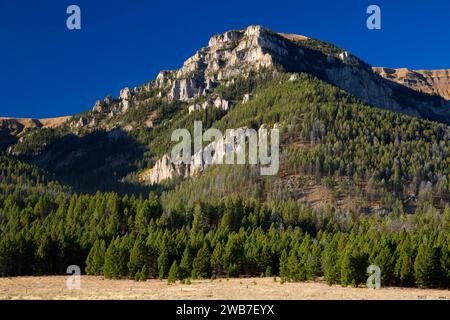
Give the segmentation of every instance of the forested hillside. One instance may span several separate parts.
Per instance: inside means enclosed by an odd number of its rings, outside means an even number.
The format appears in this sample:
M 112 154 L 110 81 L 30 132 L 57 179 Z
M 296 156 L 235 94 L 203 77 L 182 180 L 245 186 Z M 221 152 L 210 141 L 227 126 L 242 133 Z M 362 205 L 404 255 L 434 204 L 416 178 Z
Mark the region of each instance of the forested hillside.
M 2 179 L 0 200 L 1 216 L 0 263 L 2 275 L 48 274 L 63 273 L 68 264 L 80 264 L 88 274 L 97 274 L 113 278 L 129 277 L 141 280 L 151 277 L 178 279 L 246 275 L 281 276 L 284 280 L 299 281 L 323 276 L 328 283 L 339 283 L 343 285 L 357 285 L 364 282 L 367 264 L 380 265 L 384 285 L 432 287 L 448 287 L 450 279 L 450 208 L 438 212 L 429 202 L 423 204 L 412 216 L 395 211 L 386 216 L 364 215 L 332 209 L 317 210 L 293 202 L 265 205 L 231 196 L 218 201 L 202 202 L 173 209 L 153 193 L 146 197 L 121 197 L 113 193 L 90 195 L 71 194 L 54 183 L 47 183 L 54 188 L 42 188 L 45 178 L 25 164 L 2 157 L 1 177 L 10 176 L 8 180 Z
M 432 287 L 449 287 L 450 265 L 449 152 L 448 127 L 367 106 L 359 102 L 344 92 L 307 75 L 301 75 L 297 81 L 289 81 L 288 75 L 273 79 L 254 89 L 255 99 L 234 109 L 210 124 L 218 128 L 268 125 L 278 123 L 283 125 L 282 168 L 278 176 L 261 179 L 255 167 L 237 166 L 212 166 L 197 178 L 166 184 L 163 192 L 159 189 L 149 194 L 120 196 L 115 193 L 77 194 L 46 178 L 47 174 L 29 165 L 7 156 L 1 158 L 0 237 L 0 263 L 2 275 L 45 274 L 63 273 L 69 264 L 79 264 L 86 273 L 115 278 L 129 277 L 141 280 L 151 277 L 178 279 L 247 275 L 281 276 L 284 280 L 299 281 L 324 277 L 329 284 L 357 285 L 365 282 L 367 265 L 375 264 L 381 267 L 383 284 L 390 285 Z M 318 207 L 298 198 L 309 184 L 326 187 L 333 196 L 328 203 Z M 184 117 L 205 117 L 205 110 Z

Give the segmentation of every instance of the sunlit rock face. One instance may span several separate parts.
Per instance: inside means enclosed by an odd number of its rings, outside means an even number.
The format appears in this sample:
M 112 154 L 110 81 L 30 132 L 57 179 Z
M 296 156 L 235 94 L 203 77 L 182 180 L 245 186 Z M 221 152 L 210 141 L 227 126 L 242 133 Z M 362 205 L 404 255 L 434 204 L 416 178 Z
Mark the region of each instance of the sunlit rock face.
M 386 79 L 390 80 L 415 90 L 429 94 L 434 94 L 442 96 L 445 100 L 450 100 L 450 69 L 432 70 L 412 70 L 405 68 L 394 69 L 382 67 L 375 67 L 372 69 Z

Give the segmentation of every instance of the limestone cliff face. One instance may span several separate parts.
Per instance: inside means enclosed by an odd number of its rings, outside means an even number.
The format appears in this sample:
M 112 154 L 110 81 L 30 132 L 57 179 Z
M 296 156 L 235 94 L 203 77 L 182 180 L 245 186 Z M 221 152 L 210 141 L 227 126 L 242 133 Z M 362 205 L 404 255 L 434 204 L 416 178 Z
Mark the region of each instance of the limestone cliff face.
M 450 100 L 450 69 L 434 70 L 412 70 L 405 68 L 394 69 L 382 67 L 375 67 L 372 69 L 384 78 L 388 80 L 393 81 L 417 91 L 429 94 L 439 95 L 445 99 Z
M 189 101 L 199 96 L 208 94 L 218 85 L 238 76 L 245 76 L 252 70 L 256 71 L 265 67 L 269 68 L 274 66 L 274 55 L 288 55 L 287 51 L 283 46 L 282 38 L 259 26 L 251 26 L 244 30 L 235 30 L 226 32 L 220 35 L 213 36 L 208 42 L 208 46 L 201 49 L 195 54 L 184 62 L 183 66 L 179 70 L 169 71 L 161 71 L 151 86 L 155 87 L 167 92 L 167 97 L 171 100 Z
M 336 48 L 329 52 L 310 46 L 311 41 L 316 41 L 303 36 L 287 34 L 279 34 L 259 26 L 250 26 L 244 30 L 233 30 L 212 37 L 206 47 L 202 48 L 191 57 L 187 59 L 179 70 L 167 71 L 161 71 L 155 80 L 147 84 L 148 88 L 161 90 L 160 96 L 169 100 L 189 101 L 201 96 L 208 96 L 216 86 L 228 83 L 238 76 L 246 76 L 263 68 L 272 69 L 276 72 L 304 72 L 312 74 L 330 83 L 335 85 L 374 106 L 428 119 L 450 123 L 450 104 L 443 99 L 441 101 L 428 97 L 416 97 L 414 87 L 405 83 L 404 87 L 387 80 L 369 66 L 347 51 Z M 429 91 L 433 90 L 442 93 L 444 97 L 448 96 L 448 74 L 428 73 L 424 70 L 421 74 L 429 80 Z M 190 111 L 205 107 L 192 105 Z
M 104 113 L 108 115 L 107 120 L 115 115 L 127 112 L 130 108 L 137 107 L 142 103 L 138 97 L 143 93 L 157 90 L 159 99 L 188 102 L 188 112 L 213 107 L 227 111 L 243 97 L 236 97 L 235 101 L 227 101 L 212 93 L 217 86 L 230 84 L 238 77 L 246 77 L 263 69 L 270 72 L 308 73 L 339 87 L 373 106 L 441 122 L 450 123 L 450 102 L 446 101 L 449 96 L 449 72 L 444 70 L 440 71 L 409 71 L 404 75 L 403 71 L 381 68 L 374 69 L 347 51 L 332 46 L 323 42 L 298 35 L 277 33 L 260 26 L 250 26 L 245 29 L 228 31 L 212 37 L 207 44 L 184 62 L 180 69 L 161 71 L 153 81 L 132 89 L 123 88 L 117 98 L 107 97 L 103 101 L 98 100 L 93 108 L 93 113 Z M 445 100 L 430 96 L 422 93 L 439 93 Z M 193 100 L 203 96 L 201 103 Z
M 230 143 L 230 139 L 232 132 L 228 132 L 228 135 L 224 135 L 221 139 L 211 142 L 198 152 L 192 155 L 190 163 L 186 164 L 184 163 L 176 164 L 172 161 L 171 156 L 167 154 L 157 161 L 155 165 L 150 169 L 144 172 L 140 176 L 140 182 L 147 184 L 156 184 L 168 179 L 171 179 L 176 177 L 185 178 L 191 177 L 202 171 L 209 166 L 225 162 L 226 154 L 235 154 L 245 151 L 240 143 Z M 238 131 L 245 132 L 249 128 L 244 127 L 236 130 Z M 206 160 L 204 155 L 209 155 L 210 159 Z M 259 129 L 265 129 L 264 125 Z

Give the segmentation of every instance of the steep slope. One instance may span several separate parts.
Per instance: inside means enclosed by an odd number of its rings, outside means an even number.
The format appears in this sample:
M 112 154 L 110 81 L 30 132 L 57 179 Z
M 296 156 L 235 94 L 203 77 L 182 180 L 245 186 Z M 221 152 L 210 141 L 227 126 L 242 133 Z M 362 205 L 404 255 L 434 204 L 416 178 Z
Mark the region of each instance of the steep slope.
M 61 125 L 71 117 L 69 116 L 65 116 L 63 117 L 50 118 L 42 119 L 20 118 L 14 118 L 0 117 L 0 150 L 5 148 L 17 142 L 19 138 L 36 129 L 43 128 L 52 128 L 57 127 Z
M 375 67 L 372 69 L 384 78 L 423 93 L 442 96 L 445 100 L 450 100 L 450 70 L 446 69 L 438 70 L 412 70 L 405 68 L 394 69 L 382 67 Z
M 238 75 L 249 75 L 251 71 L 258 71 L 262 68 L 274 68 L 280 71 L 309 73 L 341 88 L 374 106 L 428 119 L 448 123 L 450 122 L 450 105 L 440 98 L 421 94 L 406 87 L 401 87 L 383 79 L 373 72 L 369 66 L 348 52 L 323 42 L 300 36 L 278 34 L 259 26 L 251 26 L 244 30 L 230 31 L 211 38 L 207 47 L 201 49 L 184 63 L 181 69 L 174 71 L 165 71 L 160 73 L 155 81 L 149 84 L 149 87 L 157 88 L 166 93 L 168 98 L 189 101 L 212 92 L 212 89 L 220 84 L 226 84 Z
M 422 120 L 362 104 L 343 91 L 315 78 L 303 74 L 293 81 L 289 75 L 276 77 L 254 92 L 255 98 L 245 104 L 239 104 L 212 126 L 219 129 L 247 127 L 278 124 L 282 132 L 280 172 L 276 176 L 261 177 L 258 166 L 220 165 L 208 168 L 194 178 L 185 180 L 172 192 L 168 192 L 164 198 L 175 206 L 221 198 L 231 194 L 245 198 L 253 198 L 260 202 L 301 201 L 317 207 L 334 206 L 349 210 L 387 212 L 399 206 L 404 210 L 413 210 L 421 198 L 443 207 L 450 201 L 450 157 L 450 130 L 448 126 Z M 165 169 L 176 177 L 181 171 L 170 162 Z M 148 172 L 144 172 L 142 178 L 150 177 Z M 155 166 L 152 170 L 161 170 L 162 166 Z

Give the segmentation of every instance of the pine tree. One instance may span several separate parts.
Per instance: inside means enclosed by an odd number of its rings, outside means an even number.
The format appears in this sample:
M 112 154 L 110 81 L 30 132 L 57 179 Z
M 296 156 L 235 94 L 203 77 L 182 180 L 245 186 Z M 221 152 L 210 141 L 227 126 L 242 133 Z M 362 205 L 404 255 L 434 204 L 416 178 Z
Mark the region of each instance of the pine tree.
M 179 280 L 179 269 L 176 260 L 175 260 L 172 265 L 169 271 L 168 278 L 168 284 L 175 283 L 178 278 Z
M 157 260 L 158 271 L 158 275 L 160 279 L 164 279 L 167 275 L 169 270 L 168 271 L 169 258 L 169 254 L 168 250 L 167 245 L 163 244 L 161 248 L 161 251 Z
M 362 283 L 367 279 L 366 272 L 368 264 L 368 255 L 359 251 L 358 249 L 352 246 L 348 246 L 341 260 L 341 284 L 344 286 L 351 285 L 356 287 Z
M 409 244 L 409 240 L 407 240 L 399 247 L 399 254 L 396 262 L 395 269 L 395 276 L 399 281 L 401 285 L 406 287 L 414 285 L 414 254 L 412 249 Z
M 89 254 L 86 260 L 86 273 L 89 275 L 99 275 L 103 274 L 103 269 L 104 261 L 105 257 L 106 245 L 104 240 L 98 240 L 96 241 L 95 241 L 94 245 L 91 249 Z
M 228 238 L 227 245 L 226 243 L 223 259 L 224 267 L 226 268 L 228 276 L 233 276 L 237 274 L 241 269 L 244 257 L 243 242 L 243 233 L 239 232 L 240 233 L 231 233 Z
M 286 277 L 288 281 L 300 281 L 299 262 L 296 254 L 293 250 L 287 260 L 286 267 Z
M 394 281 L 394 274 L 396 258 L 395 253 L 393 249 L 391 251 L 391 247 L 388 243 L 386 239 L 382 239 L 381 247 L 376 256 L 373 264 L 379 266 L 381 270 L 381 282 L 387 285 L 392 285 Z
M 318 277 L 322 276 L 323 272 L 322 273 L 321 262 L 322 249 L 319 242 L 320 241 L 315 240 L 310 248 L 310 253 L 308 253 L 306 257 L 307 274 L 309 279 L 314 279 Z
M 142 276 L 140 271 L 139 271 L 135 273 L 134 278 L 133 276 L 134 281 L 140 281 L 140 280 Z
M 142 267 L 146 265 L 148 259 L 147 255 L 147 251 L 144 238 L 142 237 L 138 237 L 135 241 L 132 249 L 130 253 L 130 258 L 128 264 L 128 268 L 130 277 L 134 277 L 136 273 L 141 271 Z
M 141 270 L 139 274 L 139 281 L 146 281 L 148 277 L 149 273 L 149 271 L 146 265 L 144 265 Z
M 117 279 L 123 276 L 127 275 L 127 260 L 126 255 L 122 247 L 121 248 L 120 238 L 118 237 L 110 243 L 110 245 L 106 251 L 105 256 L 105 261 L 103 271 L 105 278 L 110 278 Z
M 328 245 L 325 249 L 322 256 L 322 266 L 324 273 L 324 278 L 327 284 L 332 285 L 338 283 L 340 279 L 340 273 L 339 258 L 337 248 L 337 244 L 333 239 L 333 242 Z
M 399 257 L 398 262 L 398 269 L 397 273 L 401 284 L 404 286 L 410 286 L 413 282 L 414 277 L 414 273 L 413 264 L 409 255 L 404 252 L 402 252 Z
M 223 274 L 224 272 L 223 260 L 224 250 L 223 246 L 221 242 L 218 242 L 215 247 L 211 257 L 211 263 L 213 275 L 217 276 Z
M 210 278 L 211 274 L 210 253 L 209 244 L 205 243 L 202 248 L 198 251 L 197 255 L 193 261 L 192 268 L 192 277 L 195 278 Z
M 450 243 L 446 245 L 444 242 L 442 249 L 440 260 L 441 267 L 442 273 L 441 285 L 446 288 L 450 288 Z
M 196 241 L 198 237 L 202 237 L 205 228 L 204 219 L 204 215 L 202 206 L 199 202 L 195 207 L 194 210 L 192 226 L 191 231 L 191 239 L 192 241 Z
M 149 222 L 150 216 L 150 205 L 148 201 L 146 199 L 137 209 L 136 215 L 135 218 L 135 227 L 137 232 L 139 233 L 143 233 L 145 232 Z
M 179 268 L 179 275 L 180 279 L 185 279 L 191 276 L 192 272 L 192 263 L 193 259 L 192 254 L 192 250 L 189 244 L 185 247 Z
M 281 254 L 279 266 L 280 270 L 279 274 L 282 279 L 286 281 L 287 279 L 288 281 L 289 273 L 287 264 L 288 260 L 288 256 L 286 250 L 283 250 L 282 254 Z

